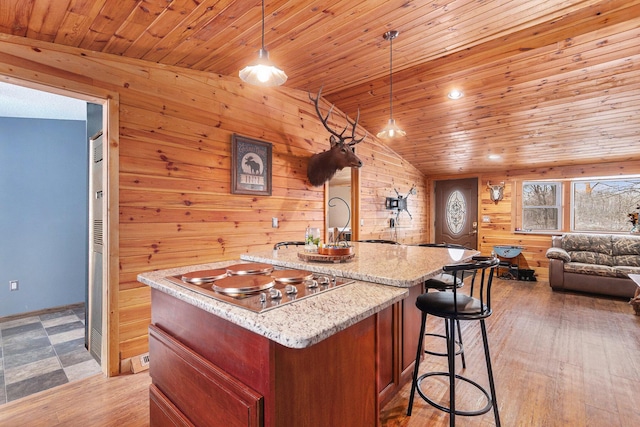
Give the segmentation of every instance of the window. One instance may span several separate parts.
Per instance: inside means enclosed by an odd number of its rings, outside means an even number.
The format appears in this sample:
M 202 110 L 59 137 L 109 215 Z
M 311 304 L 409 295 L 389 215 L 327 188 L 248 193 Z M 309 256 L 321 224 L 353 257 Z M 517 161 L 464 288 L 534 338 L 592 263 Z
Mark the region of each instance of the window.
M 628 214 L 636 211 L 640 201 L 640 179 L 621 179 L 617 180 L 602 180 L 576 181 L 572 182 L 572 231 L 628 232 L 631 227 Z
M 560 230 L 560 221 L 562 217 L 561 212 L 561 203 L 562 187 L 560 182 L 524 182 L 522 189 L 522 228 L 526 231 L 543 231 Z

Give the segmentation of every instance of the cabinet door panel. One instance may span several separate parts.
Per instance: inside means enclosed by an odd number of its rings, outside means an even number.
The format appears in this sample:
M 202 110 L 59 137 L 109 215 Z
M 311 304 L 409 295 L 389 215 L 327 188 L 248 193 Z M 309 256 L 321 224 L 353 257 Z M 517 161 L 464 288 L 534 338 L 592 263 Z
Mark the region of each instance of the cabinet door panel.
M 417 350 L 417 346 L 421 324 L 422 314 L 415 304 L 417 297 L 424 292 L 424 285 L 420 284 L 409 289 L 409 296 L 402 301 L 403 308 L 402 311 L 402 362 L 401 369 L 404 377 L 407 373 L 411 376 Z
M 261 426 L 263 417 L 263 398 L 253 390 L 229 375 L 185 346 L 152 324 L 149 329 L 150 333 L 149 347 L 150 351 L 150 373 L 153 383 L 173 404 L 183 414 L 195 425 L 232 427 L 239 426 Z M 154 364 L 154 360 L 160 361 Z

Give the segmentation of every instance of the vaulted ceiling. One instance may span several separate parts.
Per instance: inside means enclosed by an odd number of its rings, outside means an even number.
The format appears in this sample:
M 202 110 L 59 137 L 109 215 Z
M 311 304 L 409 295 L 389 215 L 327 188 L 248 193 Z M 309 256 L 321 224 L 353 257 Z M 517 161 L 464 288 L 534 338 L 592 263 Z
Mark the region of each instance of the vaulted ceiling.
M 427 175 L 450 175 L 640 159 L 640 0 L 449 0 L 435 1 L 385 0 L 266 0 L 265 44 L 273 61 L 288 73 L 287 87 L 316 93 L 322 85 L 324 97 L 353 118 L 360 109 L 360 124 L 375 135 L 390 119 L 389 42 L 382 39 L 385 31 L 398 30 L 400 34 L 393 42 L 393 118 L 407 133 L 406 137 L 385 142 Z M 118 55 L 232 76 L 255 58 L 261 43 L 261 2 L 257 0 L 0 0 L 0 32 Z M 453 101 L 446 96 L 451 88 L 462 90 L 464 97 Z

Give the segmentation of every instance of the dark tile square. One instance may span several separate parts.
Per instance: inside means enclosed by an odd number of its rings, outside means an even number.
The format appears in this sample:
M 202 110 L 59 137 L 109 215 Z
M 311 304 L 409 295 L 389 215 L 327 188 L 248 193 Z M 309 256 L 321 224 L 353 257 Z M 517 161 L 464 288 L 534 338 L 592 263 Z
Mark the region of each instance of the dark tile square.
M 15 334 L 8 337 L 3 338 L 3 348 L 11 348 L 11 346 L 22 343 L 23 344 L 28 343 L 32 341 L 48 337 L 44 328 L 38 328 L 19 334 Z
M 27 396 L 31 394 L 45 390 L 67 383 L 68 380 L 63 370 L 61 369 L 11 384 L 6 386 L 6 393 L 8 402 Z
M 37 348 L 26 350 L 22 352 L 9 355 L 4 359 L 4 370 L 17 367 L 41 360 L 57 356 L 52 346 L 46 346 Z
M 5 390 L 4 376 L 4 372 L 0 371 L 0 405 L 4 404 L 7 402 Z
M 72 322 L 45 328 L 47 333 L 49 336 L 61 333 L 67 332 L 78 329 L 84 329 L 84 325 L 81 321 Z
M 83 362 L 90 360 L 93 358 L 90 353 L 83 348 L 83 349 L 67 353 L 59 356 L 59 360 L 63 367 L 64 368 Z
M 43 330 L 43 325 L 39 322 L 33 322 L 35 323 L 30 323 L 1 330 L 3 341 L 16 335 L 19 335 L 34 331 Z
M 9 342 L 5 342 L 3 347 L 4 349 L 4 355 L 5 359 L 10 356 L 17 355 L 34 350 L 45 347 L 51 347 L 51 343 L 47 335 L 42 337 L 35 338 L 29 339 L 16 339 Z
M 60 356 L 64 355 L 64 354 L 79 350 L 86 350 L 84 338 L 79 338 L 74 340 L 64 342 L 54 345 L 54 349 L 56 353 Z

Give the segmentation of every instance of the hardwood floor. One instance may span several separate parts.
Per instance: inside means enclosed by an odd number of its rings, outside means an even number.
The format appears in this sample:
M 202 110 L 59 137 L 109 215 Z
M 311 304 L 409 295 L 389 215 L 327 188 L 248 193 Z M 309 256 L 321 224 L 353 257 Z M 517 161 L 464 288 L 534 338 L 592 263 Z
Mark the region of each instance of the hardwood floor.
M 569 426 L 609 427 L 640 426 L 640 396 L 637 385 L 640 380 L 640 316 L 635 316 L 632 308 L 626 301 L 588 295 L 552 292 L 546 282 L 498 281 L 494 286 L 494 313 L 487 322 L 502 426 L 564 427 Z M 144 372 L 109 379 L 98 376 L 68 384 L 0 406 L 0 426 L 22 426 L 39 427 L 62 426 L 135 427 L 148 425 L 148 374 Z M 435 410 L 417 397 L 411 418 L 405 415 L 410 387 L 408 383 L 398 395 L 382 409 L 381 427 L 448 426 L 448 415 Z M 486 386 L 487 382 L 478 325 L 463 323 L 463 336 L 467 361 L 466 375 Z M 457 417 L 457 426 L 494 426 L 492 411 L 479 417 Z M 460 387 L 457 404 L 467 409 L 483 403 L 473 391 Z M 421 363 L 421 370 L 445 370 L 445 359 L 429 356 Z M 429 396 L 447 396 L 446 388 L 441 384 L 430 384 Z M 429 330 L 441 331 L 442 323 L 429 318 Z
M 44 391 L 9 403 L 0 407 L 0 426 L 59 427 L 116 427 L 141 427 L 149 425 L 149 401 L 148 388 L 151 381 L 147 371 L 140 373 L 107 378 L 101 374 Z

